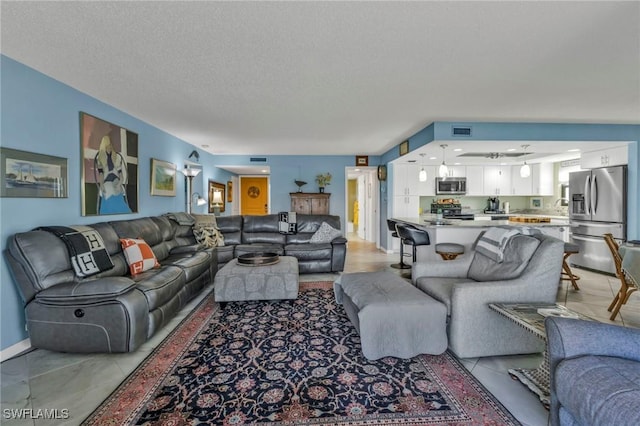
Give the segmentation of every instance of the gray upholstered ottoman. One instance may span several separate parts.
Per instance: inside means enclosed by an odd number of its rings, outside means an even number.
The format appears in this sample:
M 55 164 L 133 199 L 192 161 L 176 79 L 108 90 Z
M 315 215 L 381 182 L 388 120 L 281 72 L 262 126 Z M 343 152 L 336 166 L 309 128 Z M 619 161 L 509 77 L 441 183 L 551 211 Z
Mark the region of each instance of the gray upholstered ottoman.
M 387 356 L 402 358 L 410 358 L 419 354 L 441 354 L 447 349 L 448 341 L 446 331 L 446 323 L 447 311 L 445 305 L 427 295 L 397 275 L 390 272 L 376 272 L 372 273 L 356 273 L 344 274 L 334 282 L 334 291 L 337 303 L 342 304 L 348 316 L 360 335 L 363 353 L 366 358 L 372 360 Z
M 280 256 L 280 260 L 277 264 L 262 266 L 251 266 L 241 265 L 234 259 L 225 264 L 217 273 L 214 280 L 214 294 L 216 302 L 263 300 L 297 299 L 299 286 L 298 281 L 299 275 L 297 258 L 288 256 Z

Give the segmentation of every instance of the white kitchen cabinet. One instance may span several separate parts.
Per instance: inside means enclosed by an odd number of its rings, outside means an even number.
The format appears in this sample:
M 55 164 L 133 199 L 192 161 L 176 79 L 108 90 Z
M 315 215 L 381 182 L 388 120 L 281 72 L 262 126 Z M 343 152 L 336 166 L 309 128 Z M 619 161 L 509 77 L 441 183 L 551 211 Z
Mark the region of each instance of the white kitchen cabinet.
M 539 228 L 543 234 L 551 236 L 561 240 L 565 242 L 569 242 L 570 238 L 569 233 L 569 226 L 563 226 L 561 227 L 539 227 Z
M 511 170 L 510 166 L 484 166 L 484 189 L 485 195 L 511 195 Z
M 521 177 L 520 172 L 522 165 L 511 166 L 511 185 L 512 183 L 511 195 L 526 196 L 533 195 L 532 188 L 532 182 L 534 174 L 532 170 L 528 177 Z M 530 165 L 531 169 L 535 166 L 534 165 Z
M 531 165 L 531 172 L 532 184 L 531 195 L 548 196 L 554 196 L 554 191 L 553 184 L 554 178 L 553 163 L 540 163 Z
M 477 195 L 480 196 L 485 195 L 484 188 L 484 166 L 466 166 L 466 171 L 467 183 L 466 181 L 467 189 L 466 196 L 473 196 Z
M 466 177 L 466 173 L 465 166 L 448 166 L 448 177 Z
M 626 145 L 607 149 L 581 153 L 580 164 L 582 169 L 588 169 L 628 164 L 628 148 Z
M 391 218 L 419 218 L 420 200 L 420 196 L 393 196 L 393 203 Z M 395 251 L 399 250 L 399 238 L 391 238 L 391 250 Z
M 429 185 L 429 182 L 435 182 L 429 179 L 429 170 L 425 167 L 427 171 L 428 177 L 426 182 L 419 182 L 419 174 L 421 166 L 417 164 L 394 164 L 393 168 L 394 178 L 394 182 L 393 186 L 394 190 L 394 196 L 427 196 L 435 194 L 434 185 Z M 433 178 L 433 171 L 431 174 Z

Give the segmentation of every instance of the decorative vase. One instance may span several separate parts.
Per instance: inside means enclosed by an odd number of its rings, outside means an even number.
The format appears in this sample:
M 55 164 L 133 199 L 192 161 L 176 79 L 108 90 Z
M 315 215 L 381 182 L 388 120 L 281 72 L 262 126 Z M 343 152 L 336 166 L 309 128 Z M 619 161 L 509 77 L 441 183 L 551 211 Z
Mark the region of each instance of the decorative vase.
M 319 191 L 320 193 L 324 193 L 325 187 L 319 187 Z

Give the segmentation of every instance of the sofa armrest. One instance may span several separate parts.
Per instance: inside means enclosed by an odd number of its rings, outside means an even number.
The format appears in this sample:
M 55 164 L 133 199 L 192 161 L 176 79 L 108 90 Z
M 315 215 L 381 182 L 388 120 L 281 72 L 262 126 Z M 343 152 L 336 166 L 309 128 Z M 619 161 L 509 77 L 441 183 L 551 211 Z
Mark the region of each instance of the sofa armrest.
M 331 243 L 332 245 L 341 244 L 345 244 L 347 243 L 347 239 L 346 238 L 341 236 L 342 237 L 337 237 L 332 240 Z
M 640 330 L 622 327 L 615 325 L 576 319 L 548 317 L 545 321 L 549 362 L 551 405 L 550 403 L 550 416 L 551 424 L 555 425 L 559 424 L 559 414 L 560 404 L 556 397 L 555 372 L 558 365 L 564 359 L 589 355 L 618 357 L 631 360 L 640 361 L 640 353 L 637 349 L 640 345 Z
M 417 262 L 413 265 L 412 271 L 412 281 L 414 285 L 419 277 L 441 277 L 462 278 L 466 278 L 475 252 L 466 252 L 463 254 L 458 256 L 456 259 L 447 261 L 439 259 Z
M 38 293 L 35 299 L 39 302 L 51 305 L 64 305 L 88 303 L 96 303 L 114 299 L 119 296 L 135 289 L 136 285 L 134 281 L 127 277 L 105 277 L 93 280 L 84 280 L 80 282 L 71 282 L 57 285 L 44 290 Z
M 640 329 L 627 328 L 620 326 L 592 321 L 562 318 L 548 317 L 545 322 L 549 350 L 550 362 L 554 366 L 564 358 L 571 358 L 588 355 L 618 357 L 640 362 Z

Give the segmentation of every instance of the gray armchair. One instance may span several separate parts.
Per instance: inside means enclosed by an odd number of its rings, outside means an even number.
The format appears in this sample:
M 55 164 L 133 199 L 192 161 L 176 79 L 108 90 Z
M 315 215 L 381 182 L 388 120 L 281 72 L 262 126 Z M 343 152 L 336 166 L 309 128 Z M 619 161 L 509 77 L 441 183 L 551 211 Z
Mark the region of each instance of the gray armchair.
M 491 310 L 488 305 L 494 303 L 555 302 L 562 264 L 564 245 L 563 241 L 541 234 L 536 236 L 518 235 L 511 238 L 506 247 L 504 260 L 499 264 L 470 247 L 465 247 L 465 254 L 454 260 L 446 261 L 439 259 L 415 264 L 412 271 L 412 280 L 414 285 L 430 296 L 446 305 L 448 313 L 448 330 L 449 348 L 460 358 L 543 352 L 544 342 L 505 317 Z
M 552 426 L 563 425 L 614 425 L 619 426 L 640 424 L 640 330 L 602 323 L 562 318 L 548 317 L 545 322 L 547 337 L 550 368 L 550 385 L 551 397 L 550 418 Z

